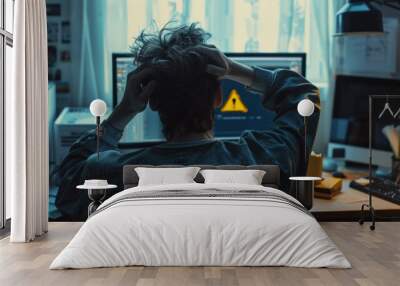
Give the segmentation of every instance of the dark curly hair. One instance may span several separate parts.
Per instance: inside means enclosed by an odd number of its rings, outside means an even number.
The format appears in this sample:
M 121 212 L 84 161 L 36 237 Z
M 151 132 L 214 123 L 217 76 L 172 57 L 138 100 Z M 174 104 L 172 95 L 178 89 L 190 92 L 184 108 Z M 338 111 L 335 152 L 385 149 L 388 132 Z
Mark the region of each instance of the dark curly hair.
M 220 86 L 218 79 L 206 72 L 207 61 L 205 57 L 193 51 L 194 46 L 205 44 L 211 35 L 195 24 L 172 27 L 168 24 L 158 32 L 152 33 L 142 32 L 135 40 L 131 48 L 135 64 L 141 67 L 151 67 L 154 71 L 154 76 L 157 83 L 155 91 L 150 95 L 149 104 L 152 109 L 158 111 L 163 125 L 163 133 L 167 140 L 190 133 L 202 133 L 212 129 L 214 120 L 214 101 L 216 93 Z

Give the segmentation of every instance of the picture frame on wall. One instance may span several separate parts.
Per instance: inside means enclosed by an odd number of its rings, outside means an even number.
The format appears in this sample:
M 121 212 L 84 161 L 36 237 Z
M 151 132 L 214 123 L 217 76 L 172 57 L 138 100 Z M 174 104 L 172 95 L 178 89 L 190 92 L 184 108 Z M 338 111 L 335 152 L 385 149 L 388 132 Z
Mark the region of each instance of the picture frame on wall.
M 49 3 L 47 4 L 46 5 L 46 10 L 47 16 L 61 16 L 61 4 L 57 3 Z
M 48 71 L 48 81 L 54 81 L 54 74 L 52 70 L 50 68 Z
M 60 57 L 61 62 L 70 62 L 71 60 L 71 55 L 69 50 L 63 50 L 62 52 L 61 50 Z
M 70 22 L 68 21 L 63 21 L 61 25 L 61 33 L 62 43 L 66 44 L 70 43 L 71 39 L 70 30 Z
M 48 63 L 49 67 L 54 67 L 56 65 L 57 59 L 57 47 L 52 45 L 49 45 L 48 48 Z
M 69 93 L 70 91 L 70 87 L 68 82 L 60 81 L 61 82 L 57 82 L 56 87 L 56 92 L 59 93 Z
M 59 28 L 59 24 L 56 22 L 48 22 L 47 29 L 48 33 L 47 38 L 48 36 L 48 43 L 57 43 L 58 41 Z
M 62 73 L 60 69 L 57 69 L 54 74 L 54 80 L 57 81 L 61 81 L 62 77 Z

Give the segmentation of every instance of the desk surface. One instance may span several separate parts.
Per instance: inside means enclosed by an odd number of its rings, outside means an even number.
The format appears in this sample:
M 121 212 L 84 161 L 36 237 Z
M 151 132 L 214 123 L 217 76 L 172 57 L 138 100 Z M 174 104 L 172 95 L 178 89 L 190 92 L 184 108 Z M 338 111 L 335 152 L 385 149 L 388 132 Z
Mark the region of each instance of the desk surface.
M 346 174 L 347 178 L 343 180 L 342 192 L 335 196 L 331 199 L 326 199 L 314 198 L 314 205 L 311 211 L 316 212 L 325 212 L 348 211 L 359 211 L 363 203 L 368 203 L 368 194 L 359 191 L 349 187 L 350 181 L 368 175 L 364 172 L 343 172 Z M 377 197 L 373 196 L 373 205 L 376 210 L 400 210 L 400 205 L 381 199 Z M 323 177 L 329 177 L 330 175 L 324 173 Z

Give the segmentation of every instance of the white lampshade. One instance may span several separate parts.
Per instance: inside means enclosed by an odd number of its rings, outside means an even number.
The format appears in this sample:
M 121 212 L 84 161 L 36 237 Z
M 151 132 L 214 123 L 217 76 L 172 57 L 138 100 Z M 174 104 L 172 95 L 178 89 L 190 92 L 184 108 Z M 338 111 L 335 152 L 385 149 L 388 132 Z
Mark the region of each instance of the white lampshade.
M 314 110 L 315 107 L 313 102 L 311 100 L 307 99 L 304 99 L 298 103 L 297 108 L 298 112 L 301 116 L 306 117 L 310 116 L 313 114 Z
M 99 116 L 103 116 L 106 112 L 107 108 L 106 104 L 103 100 L 99 99 L 96 99 L 92 101 L 90 105 L 90 111 L 92 115 L 96 117 Z

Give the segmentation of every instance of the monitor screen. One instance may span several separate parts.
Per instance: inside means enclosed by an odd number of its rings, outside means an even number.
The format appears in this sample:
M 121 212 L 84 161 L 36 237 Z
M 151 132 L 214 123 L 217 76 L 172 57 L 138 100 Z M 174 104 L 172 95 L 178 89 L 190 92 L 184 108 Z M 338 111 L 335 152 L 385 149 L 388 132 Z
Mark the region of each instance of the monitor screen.
M 275 114 L 271 111 L 265 109 L 261 104 L 261 98 L 256 94 L 249 91 L 242 85 L 236 82 L 229 80 L 222 80 L 223 105 L 215 111 L 215 124 L 214 133 L 215 137 L 224 138 L 237 138 L 246 130 L 264 130 L 269 127 Z M 239 62 L 252 66 L 259 66 L 267 69 L 274 70 L 280 68 L 289 69 L 297 72 L 305 76 L 305 53 L 253 53 L 249 54 L 227 53 L 227 56 Z M 147 107 L 145 111 L 138 115 L 126 128 L 120 143 L 124 144 L 129 143 L 159 141 L 164 139 L 161 130 L 162 126 L 157 113 Z M 132 57 L 128 54 L 113 54 L 113 102 L 114 106 L 121 100 L 124 94 L 127 74 L 135 68 Z
M 376 78 L 354 76 L 338 75 L 336 78 L 334 104 L 332 119 L 330 142 L 368 148 L 369 146 L 369 95 L 381 95 L 373 100 L 372 109 L 372 145 L 373 149 L 384 150 L 388 151 L 391 150 L 388 140 L 384 137 L 382 130 L 386 125 L 398 125 L 400 121 L 400 96 L 395 98 L 391 97 L 387 97 L 384 95 L 400 95 L 400 80 Z M 399 110 L 399 116 L 395 117 L 388 111 L 383 112 L 387 102 L 388 102 L 394 116 Z

